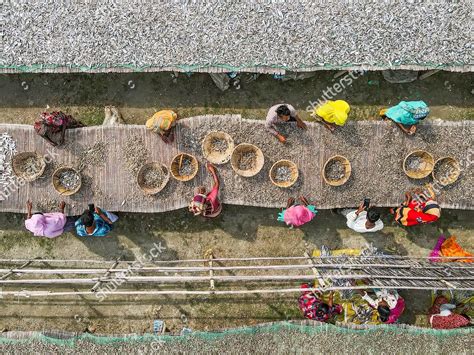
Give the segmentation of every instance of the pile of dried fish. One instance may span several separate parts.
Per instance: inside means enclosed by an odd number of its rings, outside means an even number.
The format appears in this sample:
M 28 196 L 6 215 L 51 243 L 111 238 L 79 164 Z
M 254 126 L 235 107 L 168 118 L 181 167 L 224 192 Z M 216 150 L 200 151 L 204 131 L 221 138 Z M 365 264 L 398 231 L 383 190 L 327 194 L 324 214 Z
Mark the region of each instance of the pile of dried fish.
M 421 65 L 425 63 L 467 65 L 472 63 L 470 30 L 471 16 L 471 1 L 400 2 L 392 1 L 338 1 L 330 0 L 322 5 L 309 0 L 291 1 L 239 1 L 227 0 L 210 2 L 192 1 L 167 1 L 148 6 L 147 2 L 81 2 L 80 7 L 57 6 L 55 2 L 34 1 L 10 1 L 3 22 L 2 65 L 33 65 L 40 63 L 55 65 L 91 67 L 102 64 L 112 67 L 125 63 L 135 66 L 155 66 L 161 68 L 169 66 L 225 64 L 235 66 L 281 66 L 290 69 L 324 65 L 344 67 L 351 63 L 391 67 L 401 65 Z M 117 42 L 123 44 L 124 48 L 133 46 L 133 50 L 124 50 L 116 47 Z M 55 26 L 51 26 L 52 12 Z
M 212 150 L 220 153 L 224 153 L 226 152 L 228 148 L 228 144 L 226 140 L 214 137 L 213 139 L 212 137 L 211 146 Z
M 406 169 L 410 171 L 416 171 L 423 170 L 423 166 L 424 166 L 422 158 L 419 156 L 411 155 L 413 156 L 409 156 L 406 161 L 405 164 Z
M 435 165 L 433 172 L 433 174 L 436 179 L 437 180 L 442 182 L 447 180 L 448 179 L 452 176 L 456 174 L 456 168 L 449 162 L 445 161 L 441 161 Z
M 144 143 L 143 139 L 138 136 L 134 135 L 130 136 L 122 146 L 122 152 L 124 160 L 123 164 L 126 169 L 133 177 L 137 176 L 139 169 L 146 163 L 148 154 L 149 153 Z
M 38 158 L 34 156 L 30 156 L 25 159 L 19 164 L 18 169 L 18 170 L 22 176 L 26 177 L 30 177 L 35 175 L 40 171 L 42 167 L 42 163 Z
M 194 170 L 194 168 L 192 164 L 192 160 L 188 157 L 184 157 L 178 170 L 178 174 L 181 176 L 188 176 L 192 174 Z
M 153 189 L 161 186 L 165 177 L 165 175 L 162 169 L 160 169 L 148 168 L 143 174 L 143 183 L 144 187 Z
M 255 152 L 251 151 L 252 152 L 246 152 L 242 154 L 241 155 L 238 161 L 237 167 L 241 170 L 250 170 L 255 168 L 256 166 L 257 160 L 257 156 Z
M 325 175 L 327 179 L 336 181 L 342 179 L 345 175 L 345 169 L 344 165 L 341 161 L 337 160 L 333 160 L 326 165 L 325 174 Z
M 6 133 L 2 133 L 0 136 L 0 201 L 4 198 L 2 192 L 4 192 L 9 185 L 14 181 L 15 177 L 13 171 L 11 162 L 13 156 L 16 152 L 16 143 L 11 136 Z
M 81 171 L 85 168 L 89 166 L 94 166 L 98 165 L 105 164 L 106 160 L 107 147 L 104 142 L 97 142 L 90 147 L 85 148 L 79 155 L 79 159 L 78 170 Z
M 274 180 L 278 182 L 285 182 L 290 181 L 292 177 L 291 170 L 288 166 L 280 166 L 276 168 L 275 173 Z
M 59 183 L 65 188 L 70 191 L 75 189 L 79 186 L 81 179 L 79 174 L 72 170 L 66 170 L 68 171 L 61 172 L 59 176 Z

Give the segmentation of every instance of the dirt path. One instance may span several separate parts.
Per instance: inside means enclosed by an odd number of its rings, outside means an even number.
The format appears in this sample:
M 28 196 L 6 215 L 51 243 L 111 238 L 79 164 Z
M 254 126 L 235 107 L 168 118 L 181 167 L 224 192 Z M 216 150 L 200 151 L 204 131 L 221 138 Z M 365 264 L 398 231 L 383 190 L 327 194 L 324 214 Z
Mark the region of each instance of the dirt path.
M 269 107 L 279 102 L 287 102 L 293 104 L 300 112 L 303 118 L 308 119 L 310 115 L 304 111 L 311 103 L 323 98 L 324 92 L 336 99 L 345 99 L 352 105 L 351 119 L 362 120 L 375 118 L 381 107 L 397 104 L 400 100 L 425 100 L 431 107 L 431 119 L 439 118 L 452 120 L 467 119 L 474 119 L 474 97 L 472 93 L 473 73 L 464 74 L 444 72 L 440 72 L 426 79 L 406 84 L 392 84 L 384 80 L 380 72 L 370 72 L 354 80 L 350 86 L 343 80 L 344 87 L 337 94 L 333 85 L 341 82 L 341 77 L 334 79 L 334 71 L 321 72 L 311 78 L 295 81 L 286 81 L 276 80 L 269 76 L 260 76 L 256 81 L 245 83 L 249 75 L 243 75 L 240 90 L 233 87 L 223 93 L 215 86 L 208 74 L 194 74 L 189 77 L 182 73 L 174 82 L 171 73 L 89 74 L 24 74 L 0 76 L 0 122 L 31 123 L 38 113 L 46 109 L 60 109 L 91 125 L 101 123 L 103 119 L 103 106 L 109 104 L 117 105 L 123 113 L 127 123 L 142 123 L 158 109 L 171 108 L 177 110 L 181 117 L 186 117 L 207 114 L 240 113 L 245 118 L 263 119 Z

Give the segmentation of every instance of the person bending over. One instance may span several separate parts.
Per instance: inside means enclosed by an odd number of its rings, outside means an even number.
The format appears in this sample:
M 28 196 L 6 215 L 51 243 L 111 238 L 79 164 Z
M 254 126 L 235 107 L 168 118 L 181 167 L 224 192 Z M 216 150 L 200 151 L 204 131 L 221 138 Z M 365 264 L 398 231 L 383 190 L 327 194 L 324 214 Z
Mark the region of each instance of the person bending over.
M 282 143 L 286 143 L 286 138 L 279 132 L 277 128 L 277 124 L 282 123 L 292 122 L 296 122 L 298 127 L 302 129 L 306 129 L 307 127 L 305 123 L 301 120 L 297 112 L 293 106 L 288 104 L 277 104 L 270 108 L 267 114 L 265 125 L 266 129 L 278 139 Z

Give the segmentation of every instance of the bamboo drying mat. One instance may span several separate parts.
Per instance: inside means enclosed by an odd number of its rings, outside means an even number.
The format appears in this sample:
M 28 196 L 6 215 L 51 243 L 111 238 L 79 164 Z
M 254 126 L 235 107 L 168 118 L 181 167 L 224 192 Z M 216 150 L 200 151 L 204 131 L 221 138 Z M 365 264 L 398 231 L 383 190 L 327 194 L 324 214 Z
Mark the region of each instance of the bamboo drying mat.
M 241 119 L 240 115 L 223 115 L 219 116 L 201 116 L 180 120 L 177 126 L 175 142 L 171 145 L 164 144 L 158 136 L 137 125 L 125 125 L 114 127 L 89 127 L 67 131 L 66 148 L 52 148 L 27 125 L 0 124 L 0 133 L 7 132 L 15 139 L 18 152 L 34 150 L 45 155 L 49 148 L 51 155 L 60 154 L 54 159 L 59 164 L 77 166 L 78 156 L 81 150 L 99 141 L 106 142 L 108 149 L 107 160 L 104 165 L 89 167 L 83 171 L 84 186 L 77 195 L 62 198 L 52 187 L 50 172 L 38 180 L 13 191 L 7 199 L 0 202 L 0 212 L 24 212 L 26 200 L 31 199 L 34 204 L 50 205 L 64 199 L 68 205 L 68 215 L 80 215 L 90 202 L 111 211 L 144 212 L 162 212 L 186 207 L 191 197 L 195 186 L 204 185 L 210 188 L 211 180 L 204 167 L 200 144 L 205 133 L 214 130 L 227 130 L 237 143 L 245 142 L 252 143 L 262 148 L 266 161 L 263 169 L 257 176 L 250 178 L 235 176 L 228 163 L 217 168 L 223 182 L 221 196 L 224 203 L 249 206 L 272 207 L 283 207 L 289 196 L 306 195 L 316 203 L 317 207 L 325 209 L 339 207 L 356 206 L 365 197 L 369 197 L 379 206 L 396 206 L 402 201 L 404 190 L 420 184 L 404 176 L 395 181 L 392 176 L 402 174 L 401 162 L 410 148 L 428 149 L 436 158 L 449 155 L 455 157 L 465 164 L 460 180 L 450 187 L 443 189 L 439 198 L 442 207 L 458 209 L 473 209 L 472 188 L 473 179 L 472 158 L 472 141 L 474 126 L 473 121 L 447 122 L 428 122 L 421 124 L 415 138 L 405 136 L 389 122 L 373 121 L 350 122 L 338 132 L 346 131 L 346 138 L 339 133 L 331 134 L 319 124 L 309 123 L 306 133 L 295 128 L 290 129 L 289 144 L 284 146 L 264 130 L 264 121 Z M 181 151 L 195 154 L 200 162 L 200 169 L 195 179 L 185 183 L 177 182 L 172 177 L 163 191 L 154 197 L 147 197 L 138 188 L 134 179 L 122 166 L 123 155 L 120 148 L 130 136 L 142 137 L 150 154 L 148 161 L 157 161 L 169 165 L 173 156 Z M 353 174 L 346 185 L 337 188 L 326 186 L 321 176 L 321 169 L 326 159 L 335 154 L 345 155 L 351 162 Z M 297 163 L 300 171 L 299 182 L 289 189 L 283 189 L 273 186 L 268 177 L 268 169 L 278 159 L 289 159 Z M 389 144 L 398 154 L 395 166 L 382 155 Z M 456 142 L 443 142 L 443 133 L 448 129 L 455 134 L 450 137 L 458 137 Z M 358 140 L 358 132 L 371 136 L 371 141 Z

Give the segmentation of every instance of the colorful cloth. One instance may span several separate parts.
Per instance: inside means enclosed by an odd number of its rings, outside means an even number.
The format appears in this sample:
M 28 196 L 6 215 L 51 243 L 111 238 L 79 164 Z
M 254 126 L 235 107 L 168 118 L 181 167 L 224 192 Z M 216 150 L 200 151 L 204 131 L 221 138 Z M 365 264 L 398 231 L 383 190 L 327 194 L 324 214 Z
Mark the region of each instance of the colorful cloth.
M 430 111 L 427 104 L 423 101 L 401 101 L 398 105 L 391 107 L 385 112 L 385 116 L 394 121 L 401 124 L 409 126 L 418 124 L 420 120 L 425 118 L 429 113 Z
M 103 219 L 98 214 L 94 212 L 93 214 L 94 218 L 95 228 L 92 234 L 88 234 L 86 230 L 86 228 L 82 222 L 81 218 L 78 219 L 75 223 L 76 229 L 76 233 L 80 236 L 87 236 L 102 237 L 107 235 L 112 229 L 112 225 L 108 223 Z M 104 213 L 108 213 L 106 212 L 104 211 Z
M 293 205 L 279 213 L 277 220 L 281 222 L 285 222 L 286 224 L 294 227 L 298 227 L 307 223 L 311 221 L 315 216 L 318 211 L 316 210 L 315 206 L 311 205 L 306 206 L 302 205 Z
M 390 314 L 387 321 L 384 323 L 391 324 L 396 322 L 403 312 L 405 307 L 405 302 L 403 298 L 399 296 L 398 292 L 395 290 L 378 289 L 374 289 L 377 298 L 375 300 L 366 293 L 361 297 L 369 303 L 369 305 L 375 309 L 377 309 L 378 305 L 382 300 L 386 301 L 388 306 L 390 309 Z
M 470 253 L 466 251 L 456 242 L 456 236 L 452 236 L 444 241 L 441 247 L 441 254 L 446 257 L 473 257 L 474 254 Z M 445 260 L 460 262 L 474 262 L 474 259 L 447 259 Z
M 342 313 L 343 309 L 341 305 L 335 304 L 331 307 L 326 303 L 321 300 L 321 298 L 317 297 L 315 293 L 311 291 L 304 291 L 304 289 L 309 288 L 309 284 L 304 284 L 300 286 L 303 290 L 301 295 L 298 301 L 299 307 L 302 311 L 305 318 L 316 320 L 322 322 L 326 322 L 335 316 Z M 321 304 L 326 304 L 328 308 L 327 311 L 321 308 Z
M 283 105 L 287 106 L 290 111 L 290 117 L 294 118 L 297 114 L 297 112 L 293 106 L 288 104 L 279 104 L 272 106 L 269 110 L 266 117 L 265 126 L 268 131 L 274 135 L 275 135 L 279 134 L 277 129 L 276 124 L 284 122 L 279 119 L 277 114 L 276 112 L 278 108 L 279 107 Z M 294 120 L 289 119 L 293 122 Z
M 64 227 L 66 223 L 66 216 L 62 213 L 56 212 L 51 213 L 37 214 L 32 215 L 29 219 L 25 220 L 25 227 L 36 236 L 41 236 L 49 238 L 54 238 L 60 235 L 64 232 Z
M 154 132 L 162 135 L 169 131 L 173 127 L 176 125 L 177 118 L 177 114 L 170 110 L 162 110 L 155 113 L 151 118 L 147 120 L 146 124 L 146 128 Z
M 395 210 L 395 220 L 399 223 L 405 226 L 414 226 L 414 225 L 430 223 L 437 221 L 439 218 L 441 213 L 441 209 L 438 203 L 432 199 L 422 202 L 413 199 L 406 205 L 403 204 Z
M 329 123 L 333 123 L 339 126 L 343 126 L 346 123 L 350 109 L 349 104 L 345 101 L 341 100 L 333 101 L 330 100 L 315 109 L 312 116 L 316 115 L 320 117 L 325 121 Z
M 449 303 L 448 299 L 441 295 L 437 296 L 432 306 L 429 310 L 428 319 L 429 322 L 434 329 L 451 329 L 458 328 L 463 326 L 467 326 L 470 322 L 468 319 L 461 315 L 453 312 L 450 310 L 455 308 L 455 304 L 450 307 L 446 307 L 445 306 L 443 310 L 443 305 L 448 305 Z
M 189 206 L 189 211 L 196 215 L 201 215 L 205 217 L 210 218 L 217 217 L 221 213 L 222 209 L 222 205 L 218 197 L 219 191 L 217 183 L 210 192 L 206 195 L 202 194 L 196 194 L 191 202 Z
M 64 114 L 63 112 L 54 111 L 50 113 L 43 112 L 37 120 L 35 120 L 34 129 L 38 135 L 44 138 L 55 147 L 64 143 L 64 131 L 67 129 L 82 127 L 85 126 L 80 122 L 75 120 L 72 116 Z

